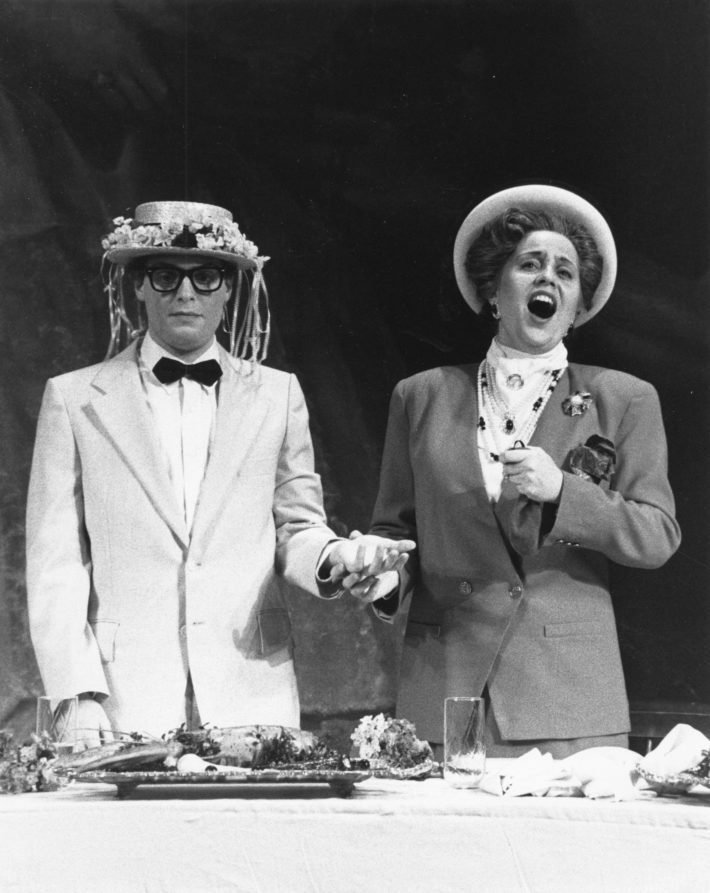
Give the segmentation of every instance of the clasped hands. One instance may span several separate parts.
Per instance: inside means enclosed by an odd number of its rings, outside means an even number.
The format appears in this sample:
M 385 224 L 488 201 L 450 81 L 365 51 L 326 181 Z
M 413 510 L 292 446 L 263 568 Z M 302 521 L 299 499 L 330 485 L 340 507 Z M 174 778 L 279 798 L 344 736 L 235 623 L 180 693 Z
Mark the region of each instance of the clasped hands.
M 415 541 L 406 539 L 395 540 L 373 535 L 364 535 L 357 531 L 353 531 L 348 540 L 340 540 L 332 545 L 328 554 L 331 581 L 338 583 L 360 601 L 370 603 L 391 593 L 399 585 L 399 573 L 407 562 L 410 552 L 416 548 Z

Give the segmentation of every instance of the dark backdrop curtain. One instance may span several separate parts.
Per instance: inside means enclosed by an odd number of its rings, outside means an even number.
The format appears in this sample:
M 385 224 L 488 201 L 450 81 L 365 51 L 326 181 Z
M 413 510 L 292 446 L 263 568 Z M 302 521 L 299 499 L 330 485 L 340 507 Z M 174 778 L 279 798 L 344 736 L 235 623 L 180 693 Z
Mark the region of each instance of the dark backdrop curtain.
M 678 554 L 659 572 L 617 570 L 615 598 L 630 695 L 639 700 L 710 701 L 707 541 L 709 484 L 705 448 L 708 425 L 708 6 L 706 2 L 538 0 L 138 0 L 0 0 L 0 248 L 3 312 L 0 316 L 0 726 L 28 729 L 39 682 L 27 631 L 23 567 L 23 511 L 36 414 L 46 377 L 102 358 L 108 336 L 99 273 L 99 236 L 140 201 L 182 197 L 225 205 L 264 254 L 277 329 L 270 364 L 297 372 L 306 392 L 329 516 L 338 531 L 367 526 L 376 488 L 389 393 L 398 379 L 429 366 L 478 359 L 491 337 L 458 296 L 449 260 L 457 226 L 473 204 L 498 188 L 525 181 L 555 182 L 587 195 L 608 217 L 620 250 L 620 275 L 613 299 L 602 314 L 573 336 L 571 359 L 619 368 L 650 380 L 660 391 L 670 442 L 671 474 L 685 540 Z M 298 598 L 293 605 L 302 704 L 311 721 L 392 708 L 401 629 L 375 623 L 370 614 L 345 600 L 333 606 Z

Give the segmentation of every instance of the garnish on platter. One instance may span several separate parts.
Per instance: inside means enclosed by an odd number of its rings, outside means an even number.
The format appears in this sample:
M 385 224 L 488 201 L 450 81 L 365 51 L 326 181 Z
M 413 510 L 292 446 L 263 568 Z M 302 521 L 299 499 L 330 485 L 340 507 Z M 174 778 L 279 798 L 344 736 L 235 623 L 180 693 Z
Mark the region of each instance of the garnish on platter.
M 404 779 L 421 779 L 430 775 L 438 768 L 438 764 L 434 762 L 431 747 L 427 742 L 417 738 L 415 726 L 408 720 L 401 718 L 392 718 L 384 714 L 363 716 L 351 736 L 354 747 L 360 758 L 368 760 L 374 775 L 378 777 Z

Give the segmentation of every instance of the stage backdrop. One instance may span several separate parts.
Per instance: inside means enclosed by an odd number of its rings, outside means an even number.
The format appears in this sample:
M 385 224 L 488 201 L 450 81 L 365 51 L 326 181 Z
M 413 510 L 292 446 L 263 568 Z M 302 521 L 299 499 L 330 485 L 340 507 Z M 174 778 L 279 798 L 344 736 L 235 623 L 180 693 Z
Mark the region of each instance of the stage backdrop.
M 679 553 L 659 572 L 617 571 L 615 599 L 630 695 L 640 700 L 710 701 L 708 581 L 708 163 L 708 3 L 690 0 L 504 0 L 282 0 L 119 0 L 3 0 L 0 4 L 0 364 L 0 725 L 27 732 L 40 685 L 27 630 L 23 568 L 24 504 L 37 410 L 46 377 L 102 359 L 108 332 L 99 272 L 101 232 L 141 201 L 182 197 L 226 205 L 269 260 L 267 274 L 277 328 L 270 364 L 298 373 L 307 397 L 329 516 L 338 531 L 367 527 L 374 498 L 389 395 L 397 379 L 428 367 L 480 358 L 490 337 L 464 305 L 453 280 L 450 259 L 455 230 L 471 206 L 493 190 L 524 181 L 553 182 L 582 192 L 606 214 L 619 243 L 621 275 L 609 306 L 574 336 L 570 358 L 623 369 L 651 381 L 661 394 L 670 445 L 670 471 L 684 537 Z M 358 715 L 393 706 L 401 629 L 386 627 L 348 599 L 332 605 L 296 596 L 292 603 L 305 722 L 346 726 Z

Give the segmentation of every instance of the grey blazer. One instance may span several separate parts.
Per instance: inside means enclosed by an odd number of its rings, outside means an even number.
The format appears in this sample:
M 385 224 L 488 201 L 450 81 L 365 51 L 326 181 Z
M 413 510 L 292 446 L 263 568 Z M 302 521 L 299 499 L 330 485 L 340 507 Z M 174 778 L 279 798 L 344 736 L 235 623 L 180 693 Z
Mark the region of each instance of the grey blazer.
M 373 531 L 388 536 L 411 537 L 418 542 L 417 556 L 404 574 L 399 610 L 408 612 L 397 704 L 398 714 L 413 720 L 423 738 L 442 741 L 443 698 L 454 695 L 479 695 L 487 683 L 493 711 L 502 734 L 508 740 L 571 738 L 621 733 L 629 730 L 628 706 L 608 580 L 608 561 L 643 568 L 660 567 L 681 542 L 667 472 L 666 442 L 658 398 L 652 386 L 624 373 L 571 363 L 544 410 L 530 444 L 544 448 L 564 471 L 562 495 L 556 514 L 519 496 L 509 482 L 495 507 L 486 495 L 477 446 L 476 365 L 430 369 L 398 384 L 392 398 Z M 618 457 L 614 474 L 598 484 L 570 472 L 570 452 L 596 433 L 612 441 Z M 571 415 L 566 397 L 588 393 L 584 412 Z

